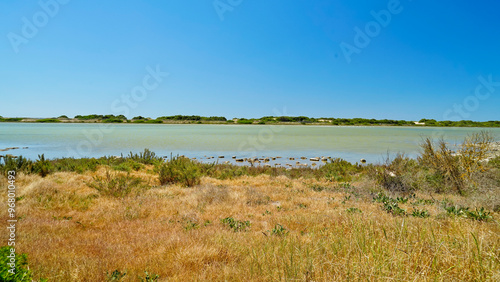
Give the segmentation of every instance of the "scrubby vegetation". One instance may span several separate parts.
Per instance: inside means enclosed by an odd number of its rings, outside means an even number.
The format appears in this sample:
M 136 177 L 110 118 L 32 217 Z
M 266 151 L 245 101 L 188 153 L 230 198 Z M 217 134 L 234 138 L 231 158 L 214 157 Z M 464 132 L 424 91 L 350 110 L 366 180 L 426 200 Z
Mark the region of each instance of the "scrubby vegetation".
M 180 156 L 160 157 L 148 150 L 119 157 L 105 157 L 97 159 L 47 159 L 42 155 L 35 161 L 20 158 L 4 157 L 0 162 L 0 188 L 7 188 L 6 171 L 17 170 L 17 202 L 19 254 L 29 254 L 29 273 L 35 281 L 56 276 L 56 281 L 154 281 L 164 279 L 176 281 L 204 280 L 209 281 L 241 280 L 254 281 L 298 280 L 303 281 L 390 280 L 496 281 L 500 279 L 500 226 L 498 222 L 500 207 L 500 156 L 485 162 L 491 139 L 486 132 L 467 137 L 461 147 L 452 148 L 438 140 L 423 140 L 421 156 L 414 160 L 400 154 L 382 164 L 353 164 L 341 159 L 332 159 L 319 168 L 291 168 L 202 163 Z M 0 195 L 0 205 L 6 209 L 6 194 Z M 5 221 L 8 215 L 2 214 L 0 219 Z

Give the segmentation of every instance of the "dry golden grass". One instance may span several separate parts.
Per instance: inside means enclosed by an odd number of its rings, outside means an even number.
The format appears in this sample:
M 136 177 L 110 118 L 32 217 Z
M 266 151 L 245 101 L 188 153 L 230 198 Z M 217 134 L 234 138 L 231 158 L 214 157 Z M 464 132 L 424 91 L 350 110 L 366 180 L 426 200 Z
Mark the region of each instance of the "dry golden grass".
M 448 216 L 438 204 L 420 205 L 431 213 L 431 218 L 398 217 L 385 212 L 379 203 L 372 202 L 368 188 L 374 183 L 353 183 L 359 188 L 338 188 L 336 184 L 307 179 L 290 180 L 286 177 L 244 176 L 230 180 L 220 180 L 204 177 L 199 186 L 184 188 L 176 185 L 159 186 L 157 176 L 144 170 L 131 173 L 156 187 L 122 198 L 103 196 L 87 185 L 96 176 L 105 176 L 106 168 L 102 167 L 97 171 L 83 174 L 71 173 L 55 173 L 43 178 L 33 175 L 18 175 L 17 180 L 19 199 L 17 213 L 22 219 L 18 222 L 17 241 L 17 253 L 27 253 L 30 267 L 36 278 L 44 277 L 52 281 L 106 281 L 106 274 L 117 270 L 128 273 L 122 281 L 137 281 L 139 276 L 144 277 L 144 271 L 160 275 L 160 281 L 274 281 L 278 280 L 319 281 L 367 280 L 428 281 L 500 280 L 500 227 L 495 213 L 492 221 L 482 222 Z M 236 233 L 220 222 L 227 217 L 251 222 L 250 230 Z M 441 200 L 447 198 L 456 202 L 468 202 L 466 198 L 455 195 L 416 195 L 420 198 Z M 290 232 L 285 235 L 272 234 L 272 230 L 279 223 Z M 0 207 L 6 211 L 6 195 L 2 194 Z M 310 188 L 314 184 L 327 188 L 318 192 Z M 363 213 L 348 213 L 347 208 L 358 208 Z M 413 206 L 409 203 L 399 205 L 410 212 Z M 6 179 L 0 177 L 0 188 L 6 188 Z M 2 239 L 6 243 L 7 231 L 2 229 Z M 2 212 L 1 221 L 7 221 L 6 214 Z

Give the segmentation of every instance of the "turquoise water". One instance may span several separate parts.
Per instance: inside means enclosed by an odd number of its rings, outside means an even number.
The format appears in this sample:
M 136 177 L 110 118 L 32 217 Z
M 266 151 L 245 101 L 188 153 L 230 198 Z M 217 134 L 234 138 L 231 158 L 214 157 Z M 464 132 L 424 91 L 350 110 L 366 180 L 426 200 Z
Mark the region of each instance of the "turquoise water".
M 122 154 L 126 155 L 130 152 L 141 152 L 145 147 L 163 156 L 168 156 L 172 153 L 209 161 L 215 161 L 219 155 L 225 157 L 218 162 L 232 161 L 231 156 L 244 157 L 265 157 L 283 156 L 277 162 L 285 163 L 284 157 L 318 157 L 322 156 L 341 157 L 353 163 L 364 157 L 369 162 L 380 162 L 389 154 L 393 156 L 400 151 L 412 157 L 416 157 L 419 151 L 419 143 L 427 136 L 442 137 L 451 144 L 460 143 L 467 134 L 484 130 L 490 131 L 496 140 L 500 140 L 500 128 L 440 128 L 418 127 L 377 127 L 293 126 L 247 125 L 202 125 L 128 124 L 47 124 L 25 123 L 0 123 L 0 149 L 10 147 L 20 147 L 20 149 L 0 153 L 5 154 L 21 155 L 34 159 L 41 153 L 50 158 L 63 157 L 96 157 Z M 208 156 L 215 159 L 207 160 Z

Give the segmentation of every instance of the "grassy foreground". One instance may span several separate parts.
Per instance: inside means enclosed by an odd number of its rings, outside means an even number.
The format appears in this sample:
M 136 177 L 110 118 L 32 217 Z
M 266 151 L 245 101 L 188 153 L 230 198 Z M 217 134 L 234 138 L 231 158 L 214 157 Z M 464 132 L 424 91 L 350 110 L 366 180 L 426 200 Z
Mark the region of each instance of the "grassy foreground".
M 488 163 L 467 160 L 466 151 L 457 156 L 449 156 L 437 146 L 423 144 L 424 151 L 418 161 L 399 156 L 384 165 L 359 165 L 335 160 L 319 169 L 249 168 L 226 165 L 205 165 L 181 157 L 164 162 L 149 152 L 120 159 L 78 160 L 40 160 L 34 163 L 3 163 L 4 172 L 9 164 L 17 169 L 17 253 L 27 253 L 29 269 L 35 281 L 45 278 L 51 281 L 257 281 L 295 280 L 302 281 L 388 280 L 407 281 L 500 281 L 500 158 L 491 159 Z M 7 211 L 7 196 L 2 192 L 0 207 Z M 0 176 L 0 188 L 6 191 L 8 183 L 5 176 Z M 2 228 L 2 241 L 7 242 L 7 232 Z M 5 212 L 0 214 L 3 223 L 8 219 Z

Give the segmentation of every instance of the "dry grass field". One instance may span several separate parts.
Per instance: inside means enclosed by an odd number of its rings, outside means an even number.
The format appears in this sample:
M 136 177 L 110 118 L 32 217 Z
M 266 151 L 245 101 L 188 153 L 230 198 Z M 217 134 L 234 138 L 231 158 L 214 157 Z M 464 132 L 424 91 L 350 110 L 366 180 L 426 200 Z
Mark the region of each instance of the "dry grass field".
M 150 186 L 121 197 L 106 195 L 91 187 L 97 176 L 105 178 L 110 168 L 101 165 L 96 171 L 80 174 L 73 172 L 57 172 L 43 178 L 38 175 L 18 175 L 18 214 L 17 251 L 28 255 L 29 266 L 35 280 L 46 277 L 49 281 L 109 281 L 126 273 L 120 281 L 146 281 L 146 270 L 152 279 L 158 274 L 158 281 L 305 281 L 385 280 L 408 281 L 500 281 L 500 229 L 497 212 L 492 214 L 493 218 L 486 221 L 476 220 L 462 216 L 451 216 L 443 207 L 443 203 L 452 203 L 473 207 L 480 205 L 476 198 L 453 194 L 417 193 L 406 198 L 402 194 L 398 206 L 406 211 L 407 215 L 398 215 L 385 209 L 383 204 L 372 199 L 381 191 L 369 180 L 347 184 L 300 178 L 292 179 L 285 176 L 244 176 L 223 180 L 207 177 L 202 178 L 200 184 L 193 187 L 182 187 L 176 184 L 160 186 L 157 175 L 147 168 L 130 174 L 144 180 Z M 429 211 L 427 216 L 419 217 L 410 215 L 414 209 Z M 6 198 L 2 193 L 1 208 L 6 209 Z M 2 230 L 2 237 L 5 242 L 7 233 Z M 2 190 L 7 180 L 1 178 Z M 7 218 L 3 212 L 1 221 L 6 222 Z M 110 172 L 116 177 L 120 172 Z M 397 200 L 396 195 L 386 194 Z

